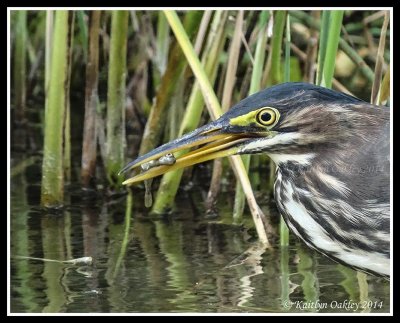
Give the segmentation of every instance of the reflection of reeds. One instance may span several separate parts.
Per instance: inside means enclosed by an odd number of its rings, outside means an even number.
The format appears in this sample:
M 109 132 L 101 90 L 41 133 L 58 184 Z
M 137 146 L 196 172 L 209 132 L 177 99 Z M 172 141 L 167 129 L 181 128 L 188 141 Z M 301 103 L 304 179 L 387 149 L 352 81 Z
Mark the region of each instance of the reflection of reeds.
M 171 225 L 168 225 L 160 221 L 155 222 L 156 235 L 159 242 L 159 248 L 167 263 L 166 271 L 168 276 L 168 287 L 173 289 L 175 297 L 171 297 L 168 301 L 170 304 L 174 304 L 178 309 L 190 305 L 192 311 L 199 311 L 198 307 L 199 301 L 197 296 L 192 290 L 195 284 L 189 260 L 184 252 L 183 225 L 179 222 L 175 222 Z
M 43 277 L 46 282 L 46 286 L 45 293 L 47 297 L 48 303 L 46 307 L 42 311 L 47 312 L 56 313 L 61 311 L 67 300 L 64 291 L 64 289 L 60 281 L 64 275 L 64 267 L 61 263 L 44 261 Z M 63 239 L 64 233 L 63 225 L 60 225 L 64 218 L 56 218 L 49 216 L 44 216 L 41 220 L 43 236 L 42 234 L 43 257 L 49 259 L 65 260 L 65 243 Z M 56 24 L 57 22 L 57 13 L 56 15 Z
M 281 291 L 281 295 L 280 297 L 283 310 L 287 308 L 288 307 L 284 305 L 286 304 L 290 304 L 290 283 L 289 256 L 289 251 L 287 246 L 281 246 L 280 251 L 280 273 Z
M 339 272 L 344 276 L 344 278 L 340 283 L 340 284 L 344 289 L 347 293 L 350 300 L 354 301 L 358 301 L 360 296 L 360 292 L 358 284 L 356 272 L 353 270 L 347 267 L 341 266 L 343 265 L 338 265 L 337 267 Z
M 305 250 L 303 246 L 299 246 L 297 253 L 299 257 L 299 261 L 297 267 L 298 271 L 303 277 L 301 285 L 303 292 L 304 296 L 304 300 L 309 303 L 317 303 L 320 297 L 319 284 L 318 279 L 315 273 L 315 267 L 314 263 L 313 254 L 309 250 Z
M 128 192 L 126 203 L 125 217 L 124 232 L 123 239 L 122 239 L 120 247 L 120 251 L 117 258 L 112 276 L 112 280 L 113 282 L 116 278 L 120 270 L 121 265 L 126 253 L 127 247 L 130 240 L 130 236 L 132 211 L 133 199 L 131 191 Z
M 19 209 L 17 216 L 10 217 L 10 229 L 12 233 L 12 237 L 10 247 L 10 256 L 14 257 L 17 255 L 29 255 L 32 249 L 30 241 L 31 237 L 31 233 L 28 226 L 29 214 L 27 207 Z M 11 285 L 11 293 L 17 293 L 21 295 L 20 301 L 22 304 L 26 312 L 32 312 L 37 311 L 37 305 L 34 300 L 37 296 L 35 290 L 30 283 L 32 276 L 32 270 L 28 260 L 21 261 L 16 261 L 13 265 L 15 272 L 15 276 L 20 283 L 17 285 Z M 15 192 L 15 199 L 20 203 L 27 206 L 26 184 L 26 180 L 25 176 L 21 176 L 15 180 L 17 180 L 18 189 Z M 11 309 L 13 312 L 13 304 L 11 304 Z

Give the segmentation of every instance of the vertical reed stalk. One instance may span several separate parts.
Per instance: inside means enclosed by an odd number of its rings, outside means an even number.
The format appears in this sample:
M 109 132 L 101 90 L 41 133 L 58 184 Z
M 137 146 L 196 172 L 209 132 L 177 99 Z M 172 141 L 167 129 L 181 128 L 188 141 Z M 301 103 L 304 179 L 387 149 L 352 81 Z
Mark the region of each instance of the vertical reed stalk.
M 209 34 L 206 47 L 211 46 L 209 49 L 204 51 L 205 65 L 205 71 L 211 83 L 215 81 L 218 64 L 218 59 L 222 50 L 225 38 L 224 28 L 227 17 L 227 12 L 220 12 L 222 11 L 216 13 L 213 20 L 213 26 Z M 152 211 L 156 213 L 163 213 L 172 207 L 181 179 L 183 173 L 183 169 L 179 169 L 165 174 L 162 178 Z M 180 127 L 179 136 L 191 131 L 198 127 L 203 109 L 204 101 L 203 96 L 198 83 L 195 83 Z M 180 154 L 176 154 L 177 158 Z
M 290 23 L 290 17 L 291 16 L 287 15 L 286 24 L 286 29 L 285 48 L 285 54 L 284 73 L 284 82 L 290 82 L 290 46 L 291 42 Z
M 70 121 L 71 123 L 70 108 L 70 101 L 69 97 L 70 93 L 69 89 L 70 83 L 70 70 L 68 73 L 66 84 L 66 99 L 67 97 L 65 116 L 64 122 L 63 145 L 63 162 L 64 182 L 68 184 L 71 180 L 71 128 Z
M 44 87 L 45 91 L 45 110 L 47 110 L 48 104 L 48 94 L 50 83 L 51 60 L 52 51 L 53 45 L 53 40 L 54 18 L 54 11 L 48 10 L 46 12 L 46 18 L 45 41 L 45 83 Z
M 54 44 L 51 56 L 51 67 L 48 92 L 46 94 L 48 97 L 48 105 L 45 110 L 44 149 L 42 169 L 41 204 L 46 207 L 58 206 L 62 204 L 64 192 L 63 159 L 63 134 L 67 101 L 65 86 L 68 78 L 68 31 L 69 33 L 68 18 L 73 14 L 66 11 L 58 11 L 55 13 L 54 40 Z
M 382 80 L 382 75 L 383 71 L 382 71 L 384 59 L 383 54 L 384 56 L 385 43 L 386 37 L 386 33 L 389 22 L 389 12 L 385 11 L 383 26 L 382 26 L 377 55 L 376 63 L 375 68 L 374 74 L 375 74 L 374 80 L 371 93 L 371 103 L 374 104 L 378 104 L 378 96 L 380 87 Z
M 164 11 L 164 12 L 171 27 L 198 81 L 204 97 L 210 116 L 214 121 L 222 112 L 220 105 L 207 76 L 193 48 L 175 11 Z M 259 239 L 263 243 L 268 247 L 269 243 L 267 236 L 266 229 L 263 220 L 265 216 L 257 204 L 247 175 L 242 161 L 239 156 L 231 156 L 229 159 L 236 175 L 241 180 L 253 218 Z
M 316 70 L 316 60 L 318 52 L 318 31 L 314 29 L 310 29 L 310 38 L 308 39 L 306 52 L 305 59 L 305 66 L 304 68 L 305 72 L 303 78 L 304 82 L 312 83 L 316 82 L 315 78 Z M 313 11 L 311 16 L 318 21 L 320 16 L 320 11 Z
M 386 72 L 382 82 L 381 85 L 379 93 L 379 99 L 378 104 L 380 105 L 385 103 L 389 97 L 390 95 L 390 65 L 389 65 Z
M 291 41 L 290 26 L 290 17 L 291 16 L 287 15 L 286 28 L 285 50 L 285 54 L 284 75 L 284 82 L 290 82 L 290 45 Z M 280 218 L 280 245 L 283 246 L 288 246 L 289 244 L 289 231 L 287 226 L 282 216 Z
M 283 36 L 285 24 L 286 11 L 277 10 L 274 16 L 274 20 L 272 42 L 271 46 L 270 75 L 267 85 L 273 85 L 278 84 L 282 82 L 281 61 L 281 57 Z M 275 179 L 275 165 L 271 159 L 269 163 L 270 165 L 269 189 L 271 193 L 272 192 Z
M 265 56 L 267 37 L 267 24 L 269 16 L 269 11 L 264 11 L 260 13 L 258 24 L 259 32 L 254 59 L 253 71 L 252 72 L 249 93 L 249 95 L 253 94 L 259 91 L 261 86 L 262 73 L 264 66 Z M 233 214 L 234 221 L 237 223 L 241 220 L 243 214 L 245 203 L 245 196 L 240 182 L 238 181 L 236 185 L 236 190 Z M 245 166 L 247 172 L 249 171 L 250 161 L 250 155 L 246 155 L 241 157 Z
M 70 86 L 71 74 L 72 58 L 74 26 L 74 22 L 75 12 L 70 10 L 69 21 L 68 46 L 67 50 L 68 54 L 67 60 L 67 67 L 68 69 L 67 74 L 67 78 L 65 83 L 66 107 L 64 123 L 63 154 L 63 161 L 64 179 L 66 183 L 69 183 L 71 179 L 71 136 L 70 113 Z
M 169 25 L 162 11 L 158 11 L 157 32 L 157 50 L 156 55 L 157 67 L 161 75 L 163 75 L 166 69 L 166 65 L 168 60 L 169 45 L 170 41 L 169 36 L 169 32 L 170 30 Z
M 321 55 L 324 55 L 324 58 L 321 57 L 321 62 L 318 63 L 322 65 L 320 65 L 318 70 L 322 74 L 317 76 L 321 78 L 321 85 L 328 88 L 331 88 L 334 73 L 336 57 L 339 42 L 343 16 L 344 10 L 335 10 L 330 12 L 329 18 L 324 17 L 326 16 L 325 11 L 323 17 L 323 24 L 321 34 L 325 35 L 326 39 L 322 42 L 322 46 L 320 47 Z M 324 19 L 329 19 L 329 26 L 326 26 Z
M 118 174 L 119 170 L 123 167 L 124 162 L 125 140 L 125 109 L 126 79 L 127 34 L 128 30 L 128 23 L 129 11 L 112 11 L 111 24 L 110 57 L 109 62 L 108 88 L 107 99 L 107 115 L 106 162 L 106 170 L 109 183 L 114 186 L 120 186 L 122 182 L 122 178 Z
M 159 143 L 162 132 L 164 128 L 165 111 L 168 103 L 172 95 L 178 80 L 187 64 L 187 63 L 183 58 L 183 53 L 179 45 L 175 44 L 172 49 L 166 70 L 162 78 L 154 103 L 152 107 L 143 134 L 139 154 L 141 155 L 153 149 Z M 197 28 L 201 17 L 201 12 L 197 11 L 190 11 L 185 15 L 184 25 L 189 37 L 193 35 Z
M 88 62 L 88 33 L 87 26 L 85 20 L 85 15 L 84 11 L 80 10 L 76 11 L 78 26 L 79 24 L 79 36 L 78 36 L 82 47 L 83 53 L 84 62 Z M 92 15 L 92 12 L 89 14 Z
M 101 11 L 92 11 L 90 15 L 90 21 L 88 59 L 88 63 L 86 67 L 85 107 L 85 111 L 83 137 L 82 151 L 81 174 L 82 185 L 87 188 L 94 185 L 97 152 L 96 111 L 98 96 L 98 80 L 99 58 L 99 35 Z
M 328 10 L 326 10 L 322 12 L 321 26 L 320 31 L 319 43 L 318 60 L 317 79 L 317 83 L 315 84 L 321 85 L 322 81 L 322 74 L 324 67 L 325 58 L 326 54 L 326 50 L 328 39 L 329 21 L 331 12 Z
M 239 11 L 236 18 L 235 28 L 234 33 L 229 50 L 229 56 L 227 66 L 228 66 L 224 82 L 224 85 L 222 101 L 222 109 L 223 113 L 227 111 L 231 103 L 232 94 L 235 82 L 241 44 L 241 36 L 243 32 L 244 11 Z M 213 163 L 213 168 L 211 181 L 205 205 L 207 211 L 212 211 L 220 188 L 221 177 L 223 169 L 222 159 L 218 158 Z
M 283 35 L 285 24 L 285 20 L 286 12 L 281 10 L 277 10 L 274 16 L 274 20 L 272 40 L 271 57 L 271 74 L 269 84 L 270 85 L 278 84 L 282 82 L 281 63 L 281 56 Z
M 27 10 L 19 10 L 15 12 L 16 17 L 15 36 L 14 63 L 13 69 L 14 85 L 15 102 L 15 120 L 18 122 L 23 122 L 25 118 L 26 92 L 26 73 L 27 65 L 26 67 L 27 47 Z
M 231 104 L 232 94 L 236 79 L 236 72 L 238 67 L 238 63 L 241 44 L 241 36 L 243 32 L 244 15 L 244 11 L 239 11 L 236 18 L 235 28 L 234 33 L 229 50 L 228 67 L 225 79 L 223 92 L 222 103 L 222 111 L 225 112 L 228 110 Z

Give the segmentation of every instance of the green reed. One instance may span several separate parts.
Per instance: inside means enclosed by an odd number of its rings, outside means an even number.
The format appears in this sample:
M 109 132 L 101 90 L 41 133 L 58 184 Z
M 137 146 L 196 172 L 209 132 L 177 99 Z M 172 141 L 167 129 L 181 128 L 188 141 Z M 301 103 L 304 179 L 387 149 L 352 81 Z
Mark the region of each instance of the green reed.
M 14 93 L 15 115 L 16 120 L 22 122 L 25 118 L 26 93 L 27 61 L 27 42 L 28 38 L 27 21 L 27 10 L 19 10 L 17 11 L 13 11 L 13 18 L 15 18 L 15 29 L 16 38 L 15 36 L 14 55 L 13 78 Z
M 110 184 L 114 186 L 119 186 L 122 182 L 122 177 L 117 174 L 125 164 L 125 147 L 126 143 L 125 132 L 125 111 L 126 89 L 126 66 L 128 27 L 128 23 L 129 11 L 113 11 L 111 18 L 110 55 L 108 73 L 107 110 L 107 120 L 106 155 L 105 165 L 108 179 Z
M 69 32 L 73 14 L 72 12 L 64 11 L 55 12 L 53 42 L 51 58 L 47 96 L 48 104 L 45 111 L 44 140 L 42 171 L 41 204 L 47 207 L 55 206 L 63 204 L 64 187 L 63 148 L 64 131 L 66 124 L 66 114 L 68 103 L 68 76 L 69 46 L 72 36 Z

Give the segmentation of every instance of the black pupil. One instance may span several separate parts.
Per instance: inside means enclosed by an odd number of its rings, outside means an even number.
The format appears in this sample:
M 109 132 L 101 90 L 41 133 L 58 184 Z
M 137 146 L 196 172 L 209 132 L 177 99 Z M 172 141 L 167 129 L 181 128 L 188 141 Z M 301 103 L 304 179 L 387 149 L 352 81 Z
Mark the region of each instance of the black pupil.
M 262 118 L 260 119 L 264 122 L 267 122 L 271 120 L 272 119 L 272 115 L 268 112 L 264 112 L 266 113 L 262 113 L 260 117 Z

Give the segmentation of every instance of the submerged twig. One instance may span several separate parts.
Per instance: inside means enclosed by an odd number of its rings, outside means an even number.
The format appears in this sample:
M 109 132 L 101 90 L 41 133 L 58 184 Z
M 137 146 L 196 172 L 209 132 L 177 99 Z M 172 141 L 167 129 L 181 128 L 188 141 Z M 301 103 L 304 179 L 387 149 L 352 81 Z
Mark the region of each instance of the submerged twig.
M 69 260 L 58 260 L 54 259 L 42 258 L 26 256 L 18 256 L 18 255 L 13 258 L 19 259 L 30 260 L 35 260 L 47 262 L 53 262 L 63 264 L 82 265 L 92 265 L 93 261 L 93 258 L 89 256 L 71 259 Z

